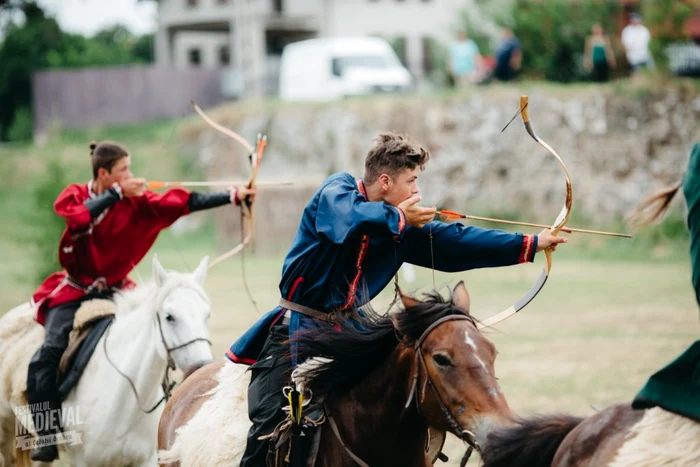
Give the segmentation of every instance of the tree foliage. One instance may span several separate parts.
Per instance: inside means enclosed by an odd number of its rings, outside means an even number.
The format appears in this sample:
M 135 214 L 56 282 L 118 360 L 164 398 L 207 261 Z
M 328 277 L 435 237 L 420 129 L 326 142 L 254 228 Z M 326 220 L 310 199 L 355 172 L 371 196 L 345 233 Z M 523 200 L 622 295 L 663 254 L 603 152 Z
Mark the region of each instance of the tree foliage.
M 5 34 L 0 46 L 0 135 L 0 141 L 7 140 L 12 136 L 23 138 L 27 136 L 27 131 L 17 131 L 18 126 L 24 130 L 27 111 L 31 115 L 32 92 L 31 85 L 31 74 L 36 71 L 52 68 L 64 68 L 114 65 L 151 62 L 153 57 L 151 52 L 152 36 L 135 36 L 123 26 L 115 26 L 101 31 L 91 38 L 62 31 L 55 19 L 47 15 L 35 1 L 25 1 L 14 4 L 6 3 L 2 8 L 9 11 L 11 7 L 21 12 L 25 20 L 21 25 L 11 21 L 5 29 Z M 13 127 L 13 123 L 17 117 L 24 119 Z

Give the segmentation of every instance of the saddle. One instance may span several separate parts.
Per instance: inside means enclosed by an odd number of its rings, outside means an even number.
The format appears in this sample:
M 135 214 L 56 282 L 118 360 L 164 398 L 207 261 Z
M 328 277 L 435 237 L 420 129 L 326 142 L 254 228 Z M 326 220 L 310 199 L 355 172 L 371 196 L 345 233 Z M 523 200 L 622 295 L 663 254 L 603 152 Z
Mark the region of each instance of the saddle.
M 323 403 L 306 406 L 302 404 L 300 421 L 298 424 L 291 415 L 278 425 L 271 434 L 259 438 L 270 442 L 266 463 L 266 467 L 311 467 L 315 465 L 318 453 L 322 428 L 325 423 L 330 420 L 331 428 L 337 433 L 334 421 L 327 417 Z M 447 463 L 448 458 L 442 451 L 446 438 L 446 432 L 429 427 L 425 448 L 426 453 L 433 464 L 440 460 Z M 348 452 L 359 466 L 367 466 L 364 462 L 349 451 Z M 282 409 L 289 414 L 293 411 L 292 404 L 286 407 Z
M 75 314 L 73 328 L 69 336 L 69 343 L 60 360 L 58 374 L 58 392 L 59 398 L 62 402 L 78 382 L 103 334 L 111 324 L 115 316 L 115 305 L 111 300 L 95 299 L 84 302 Z

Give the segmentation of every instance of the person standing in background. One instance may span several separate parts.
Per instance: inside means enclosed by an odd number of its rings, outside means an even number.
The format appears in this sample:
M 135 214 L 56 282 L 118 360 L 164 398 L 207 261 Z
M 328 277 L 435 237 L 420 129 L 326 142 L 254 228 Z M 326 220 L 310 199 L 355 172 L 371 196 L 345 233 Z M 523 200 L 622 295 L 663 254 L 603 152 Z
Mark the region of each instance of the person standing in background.
M 494 71 L 494 76 L 501 81 L 510 81 L 516 78 L 517 72 L 520 68 L 522 63 L 522 52 L 520 44 L 510 28 L 504 28 L 503 33 L 504 39 L 496 53 L 496 67 Z
M 450 45 L 448 57 L 448 70 L 454 78 L 455 84 L 460 89 L 464 88 L 475 82 L 478 72 L 481 67 L 481 56 L 478 47 L 474 41 L 468 37 L 466 32 L 460 31 L 457 36 L 457 40 Z
M 651 39 L 651 35 L 648 29 L 642 23 L 642 16 L 636 12 L 631 15 L 631 22 L 622 30 L 621 40 L 626 52 L 626 57 L 633 74 L 637 74 L 642 69 L 653 69 L 653 61 L 649 49 L 649 44 Z
M 592 34 L 586 38 L 584 54 L 584 66 L 591 75 L 592 80 L 596 82 L 606 82 L 609 80 L 610 70 L 616 68 L 616 63 L 611 44 L 608 37 L 604 33 L 602 26 L 598 22 L 592 26 Z

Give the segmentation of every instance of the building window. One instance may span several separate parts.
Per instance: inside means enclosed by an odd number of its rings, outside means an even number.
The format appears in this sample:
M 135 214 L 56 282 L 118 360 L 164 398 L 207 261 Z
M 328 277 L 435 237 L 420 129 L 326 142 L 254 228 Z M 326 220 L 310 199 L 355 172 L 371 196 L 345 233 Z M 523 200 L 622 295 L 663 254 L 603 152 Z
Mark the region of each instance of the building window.
M 273 0 L 273 11 L 277 13 L 283 13 L 283 0 Z
M 199 66 L 201 63 L 201 55 L 200 50 L 196 48 L 193 48 L 188 51 L 188 63 L 191 65 L 195 66 Z
M 230 65 L 230 50 L 228 45 L 226 45 L 219 48 L 219 61 L 221 65 L 226 66 Z
M 198 3 L 198 0 L 186 0 L 187 6 L 190 7 L 196 7 Z

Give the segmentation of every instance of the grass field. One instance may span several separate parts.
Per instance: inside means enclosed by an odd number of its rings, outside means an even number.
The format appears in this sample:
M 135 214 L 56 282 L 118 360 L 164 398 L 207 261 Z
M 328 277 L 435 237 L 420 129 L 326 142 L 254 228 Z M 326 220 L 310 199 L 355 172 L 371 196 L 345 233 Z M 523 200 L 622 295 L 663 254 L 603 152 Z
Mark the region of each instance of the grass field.
M 610 404 L 630 400 L 648 377 L 698 338 L 699 316 L 690 280 L 686 238 L 660 234 L 649 231 L 634 240 L 609 240 L 575 237 L 555 253 L 553 269 L 547 285 L 525 310 L 487 333 L 499 350 L 497 372 L 504 392 L 514 410 L 521 415 L 557 411 L 586 415 Z M 2 151 L 0 170 L 7 175 L 0 190 L 0 214 L 3 224 L 0 240 L 0 313 L 26 300 L 38 283 L 32 278 L 36 257 L 30 247 L 19 241 L 28 227 L 41 229 L 41 225 L 28 226 L 22 215 L 32 208 L 33 181 L 44 172 L 44 159 L 55 155 L 69 168 L 69 176 L 80 181 L 88 179 L 86 141 L 102 138 L 108 132 L 110 138 L 126 141 L 131 149 L 142 156 L 137 167 L 145 176 L 167 178 L 198 170 L 192 156 L 169 139 L 176 125 L 165 121 L 139 130 L 94 130 L 84 133 L 64 133 L 61 140 L 43 148 L 15 147 Z M 259 317 L 243 287 L 240 257 L 225 262 L 211 271 L 206 286 L 214 307 L 211 325 L 215 356 L 222 356 L 232 341 Z M 434 276 L 438 288 L 464 278 L 470 291 L 474 314 L 481 319 L 504 309 L 528 291 L 540 273 L 542 257 L 533 265 Z M 201 214 L 205 226 L 186 234 L 165 231 L 153 249 L 167 269 L 192 270 L 204 255 L 216 256 L 221 249 L 213 232 L 210 212 Z M 246 254 L 246 277 L 261 314 L 273 307 L 279 299 L 278 288 L 282 256 L 263 257 Z M 408 290 L 432 288 L 432 274 L 421 269 L 414 284 L 403 284 Z M 461 454 L 460 443 L 453 439 L 448 444 L 449 465 L 458 465 Z M 134 277 L 146 280 L 150 277 L 150 253 L 137 268 Z M 380 311 L 389 303 L 392 294 L 388 290 L 373 302 Z M 177 150 L 176 165 L 169 160 Z M 231 246 L 239 240 L 230 239 Z

